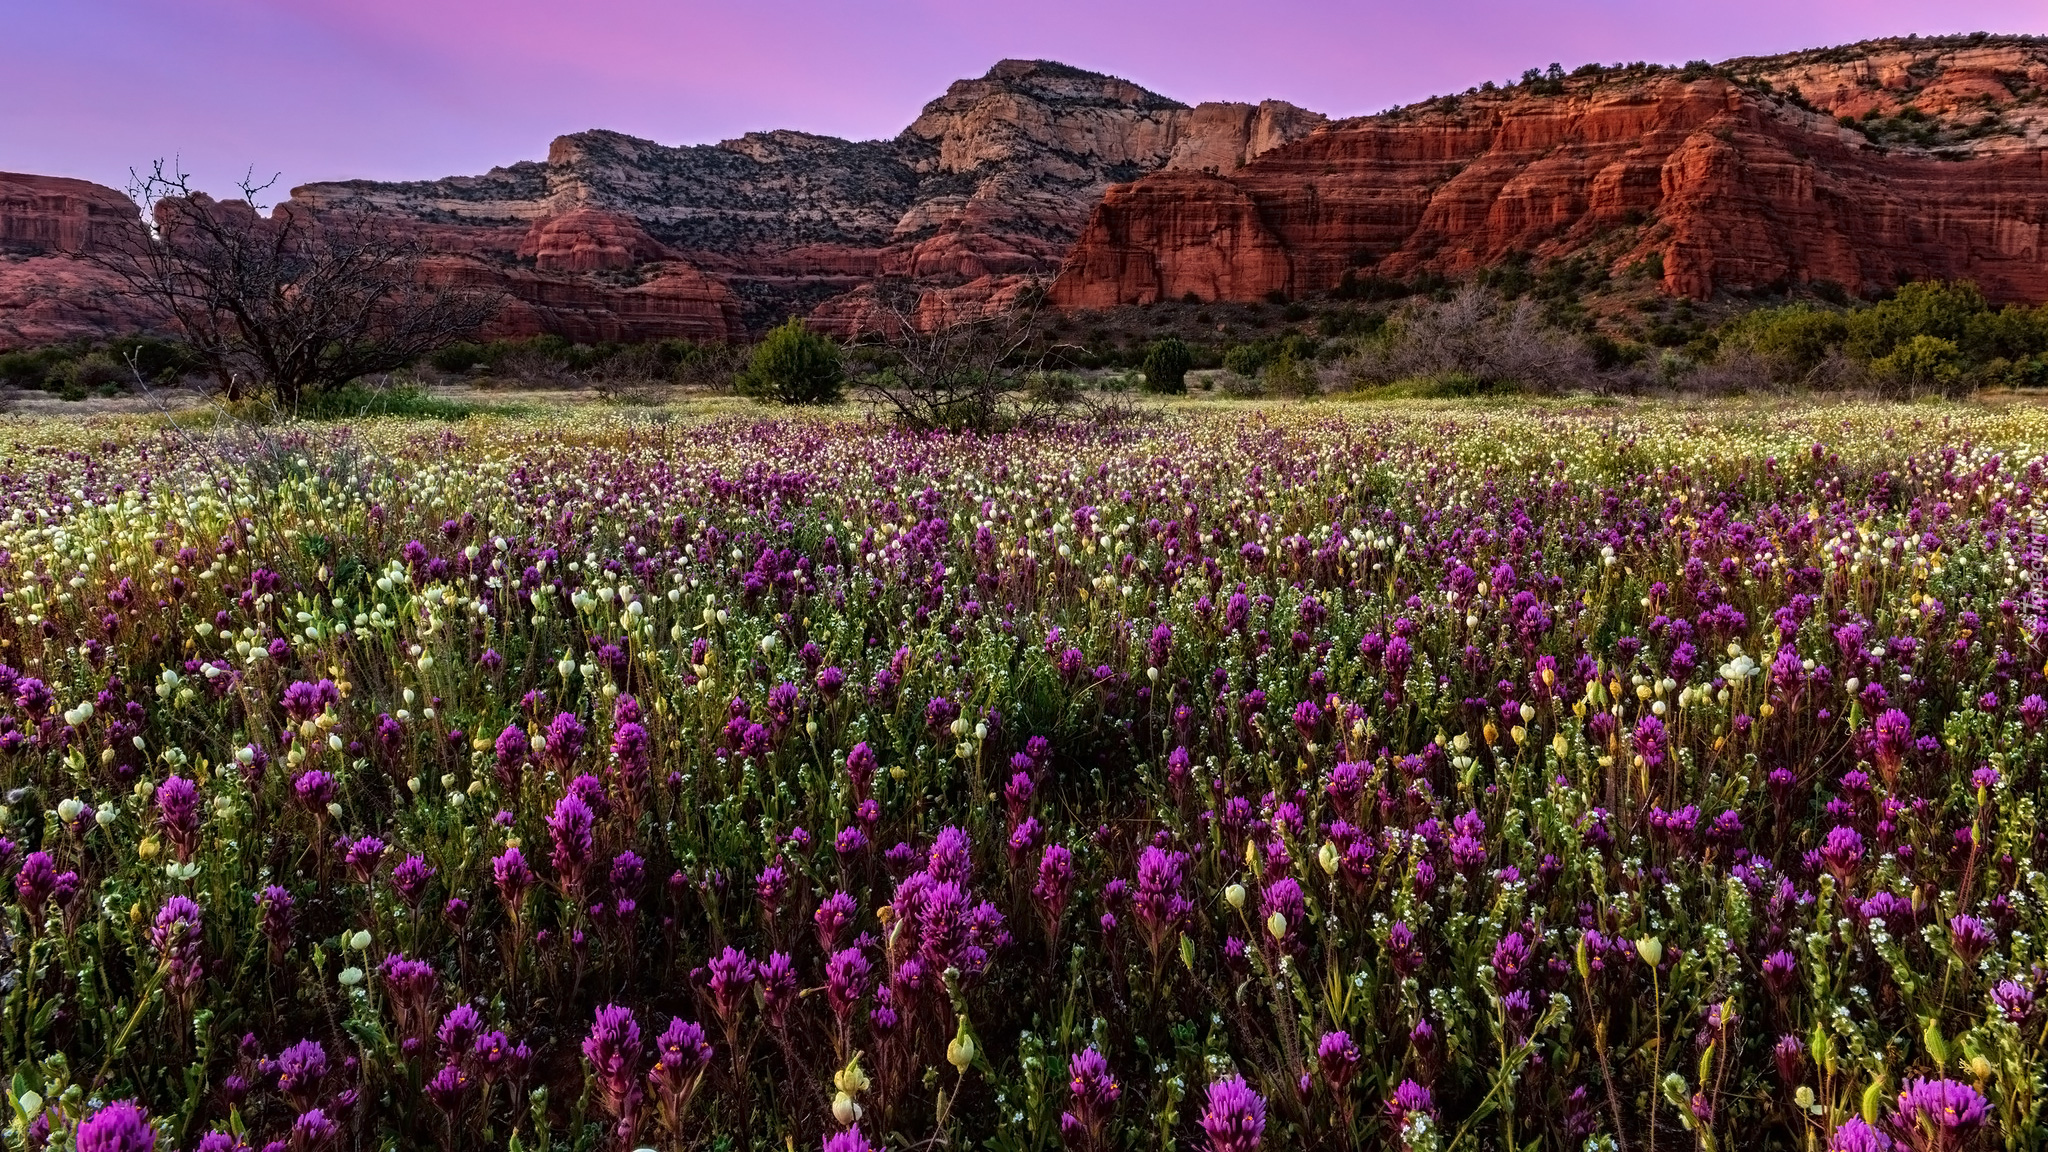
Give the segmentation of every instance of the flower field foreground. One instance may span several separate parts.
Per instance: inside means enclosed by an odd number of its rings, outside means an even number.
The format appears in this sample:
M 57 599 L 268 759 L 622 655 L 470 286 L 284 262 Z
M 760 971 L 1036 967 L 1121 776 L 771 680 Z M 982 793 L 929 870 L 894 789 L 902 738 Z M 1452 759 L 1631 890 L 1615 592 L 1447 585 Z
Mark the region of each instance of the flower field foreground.
M 2037 868 L 2047 713 L 2048 416 L 1973 408 L 1702 409 L 1307 411 L 985 439 L 904 436 L 861 422 L 556 418 L 206 434 L 136 424 L 0 426 L 0 858 L 4 858 L 0 991 L 10 1149 L 637 1148 L 1335 1149 L 2040 1148 L 2048 1006 L 2048 878 Z

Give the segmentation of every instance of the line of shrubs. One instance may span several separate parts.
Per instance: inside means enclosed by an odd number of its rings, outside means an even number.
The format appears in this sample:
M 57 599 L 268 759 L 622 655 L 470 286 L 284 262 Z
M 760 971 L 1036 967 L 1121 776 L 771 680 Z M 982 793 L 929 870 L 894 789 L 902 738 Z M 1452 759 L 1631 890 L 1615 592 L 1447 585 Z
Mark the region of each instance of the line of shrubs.
M 81 399 L 93 394 L 108 395 L 132 389 L 138 382 L 154 386 L 173 385 L 203 368 L 183 343 L 155 338 L 136 337 L 102 342 L 78 342 L 0 353 L 0 387 L 54 393 L 69 399 Z
M 1595 331 L 1580 302 L 1597 277 L 1575 264 L 1542 268 L 1509 261 L 1468 285 L 1348 279 L 1327 308 L 1302 312 L 1299 329 L 1235 342 L 1167 339 L 1090 349 L 1060 343 L 1044 355 L 1050 388 L 1119 387 L 1125 379 L 1157 393 L 1185 393 L 1191 372 L 1202 372 L 1201 385 L 1233 396 L 1300 395 L 1421 383 L 1427 394 L 1461 395 L 1502 391 L 1639 391 L 1648 386 L 1715 392 L 1770 388 L 1873 391 L 1891 395 L 1960 394 L 1984 387 L 2048 387 L 2048 307 L 1995 306 L 1970 282 L 1920 282 L 1872 303 L 1842 294 L 1756 308 L 1714 325 L 1683 300 L 1669 306 L 1647 345 Z M 789 403 L 831 402 L 863 368 L 861 349 L 847 349 L 793 320 L 749 348 L 676 339 L 638 344 L 578 344 L 556 336 L 452 344 L 426 358 L 427 374 L 505 378 L 527 386 L 591 387 L 622 399 L 651 386 L 679 383 Z M 172 385 L 201 371 L 197 360 L 177 341 L 128 338 L 0 353 L 0 387 L 48 392 L 75 399 L 130 390 L 138 383 Z
M 1925 390 L 1962 391 L 1982 387 L 2036 387 L 2048 385 L 2048 307 L 1993 306 L 1973 283 L 1928 281 L 1902 286 L 1889 300 L 1843 308 L 1804 302 L 1754 310 L 1733 320 L 1714 336 L 1714 359 L 1752 358 L 1779 383 L 1822 386 L 1857 370 L 1877 380 L 1894 380 Z

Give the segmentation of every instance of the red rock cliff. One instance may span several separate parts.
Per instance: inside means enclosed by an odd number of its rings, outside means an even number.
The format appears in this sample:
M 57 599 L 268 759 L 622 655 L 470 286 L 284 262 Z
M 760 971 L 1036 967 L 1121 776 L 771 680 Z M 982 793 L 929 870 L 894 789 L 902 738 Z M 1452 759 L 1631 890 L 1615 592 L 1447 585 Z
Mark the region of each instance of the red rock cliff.
M 118 230 L 139 226 L 137 206 L 119 191 L 81 180 L 0 172 L 0 350 L 102 336 L 147 327 L 147 317 L 128 293 L 124 281 L 80 256 Z
M 1268 152 L 1233 172 L 1205 175 L 1164 172 L 1109 190 L 1063 267 L 1050 299 L 1065 308 L 1095 308 L 1186 297 L 1243 300 L 1332 289 L 1348 274 L 1405 277 L 1424 271 L 1456 275 L 1524 253 L 1547 259 L 1582 255 L 1620 269 L 1660 254 L 1666 291 L 1694 296 L 1791 282 L 1832 281 L 1864 293 L 1927 277 L 1974 279 L 1994 298 L 2048 301 L 2048 257 L 2039 244 L 2048 216 L 2048 151 L 2039 86 L 2048 81 L 2048 49 L 2032 44 L 1944 49 L 1929 41 L 1923 49 L 1884 50 L 1846 61 L 1800 57 L 1734 63 L 1692 80 L 1670 72 L 1625 72 L 1569 81 L 1548 92 L 1523 88 L 1451 98 L 1396 113 L 1333 125 Z M 1887 140 L 1882 120 L 1846 125 L 1825 113 L 1831 99 L 1844 108 L 1914 108 L 1901 138 Z M 1870 83 L 1822 83 L 1844 69 Z

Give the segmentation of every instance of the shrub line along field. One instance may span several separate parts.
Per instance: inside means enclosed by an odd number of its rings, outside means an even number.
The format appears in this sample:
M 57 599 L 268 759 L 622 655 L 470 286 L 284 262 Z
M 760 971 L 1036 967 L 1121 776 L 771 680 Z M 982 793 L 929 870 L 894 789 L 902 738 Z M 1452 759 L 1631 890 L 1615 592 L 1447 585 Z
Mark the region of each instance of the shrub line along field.
M 0 1019 L 11 1149 L 826 1148 L 1126 1149 L 2040 1148 L 2048 878 L 2037 866 L 2048 707 L 2047 415 L 2025 407 L 1705 404 L 1686 406 L 1172 408 L 1153 421 L 982 435 L 903 432 L 866 419 L 584 412 L 237 427 L 136 420 L 0 423 Z

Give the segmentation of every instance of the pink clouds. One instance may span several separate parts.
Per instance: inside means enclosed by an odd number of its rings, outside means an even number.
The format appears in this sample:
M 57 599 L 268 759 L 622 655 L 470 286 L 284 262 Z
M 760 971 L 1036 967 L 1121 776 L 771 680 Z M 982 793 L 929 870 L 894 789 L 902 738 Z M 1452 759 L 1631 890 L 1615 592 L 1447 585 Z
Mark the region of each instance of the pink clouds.
M 980 73 L 1000 57 L 1045 57 L 1121 75 L 1181 100 L 1282 98 L 1335 115 L 1362 113 L 1558 61 L 1682 60 L 1790 50 L 1887 34 L 2043 30 L 2039 0 L 1680 0 L 1652 5 L 1635 0 L 1444 0 L 1438 3 L 1184 0 L 1180 3 L 767 0 L 722 4 L 624 0 L 495 0 L 70 0 L 14 6 L 0 51 L 0 168 L 81 176 L 119 185 L 129 166 L 177 153 L 203 182 L 220 186 L 251 163 L 290 182 L 345 177 L 435 177 L 543 155 L 553 135 L 600 125 L 673 143 L 712 141 L 752 129 L 788 127 L 860 138 L 894 134 L 952 79 Z

